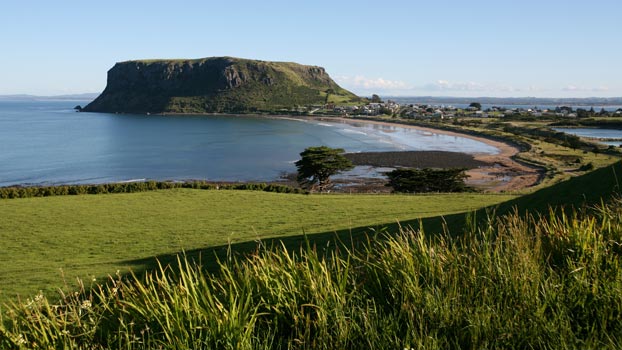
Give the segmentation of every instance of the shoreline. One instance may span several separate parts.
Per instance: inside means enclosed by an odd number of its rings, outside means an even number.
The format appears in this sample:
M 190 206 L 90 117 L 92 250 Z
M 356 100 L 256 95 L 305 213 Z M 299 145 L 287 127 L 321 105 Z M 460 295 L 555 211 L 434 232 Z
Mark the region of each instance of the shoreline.
M 474 159 L 487 164 L 487 165 L 465 171 L 468 176 L 466 181 L 467 185 L 473 186 L 489 192 L 498 192 L 515 191 L 534 186 L 538 184 L 540 180 L 542 171 L 541 169 L 521 164 L 512 158 L 521 151 L 518 147 L 501 141 L 495 140 L 489 138 L 451 131 L 398 123 L 394 123 L 389 121 L 382 121 L 359 119 L 353 119 L 341 117 L 312 116 L 304 118 L 309 119 L 330 121 L 350 124 L 361 123 L 400 127 L 438 134 L 466 138 L 484 143 L 499 150 L 498 154 L 478 153 L 472 153 Z M 303 119 L 292 117 L 290 116 L 291 119 Z
M 335 122 L 352 125 L 359 124 L 370 124 L 399 127 L 407 129 L 414 129 L 435 134 L 466 138 L 486 144 L 499 150 L 498 154 L 480 153 L 465 153 L 458 150 L 454 152 L 473 155 L 474 159 L 487 164 L 487 165 L 465 171 L 468 176 L 465 182 L 469 185 L 490 192 L 498 192 L 515 191 L 534 186 L 539 183 L 542 175 L 542 169 L 520 163 L 512 158 L 520 152 L 519 147 L 508 143 L 490 138 L 452 131 L 388 121 L 382 121 L 334 116 L 300 116 L 280 114 L 264 114 L 252 113 L 246 114 L 234 113 L 230 114 L 214 113 L 173 113 L 171 114 L 158 114 L 165 116 L 223 116 L 280 119 L 300 121 L 322 121 Z
M 410 125 L 397 122 L 349 118 L 338 116 L 303 116 L 282 114 L 238 113 L 227 114 L 219 113 L 159 113 L 150 115 L 164 117 L 191 116 L 219 116 L 245 118 L 275 119 L 310 122 L 324 121 L 352 125 L 356 126 L 361 124 L 372 125 L 382 125 L 406 129 L 414 129 L 434 134 L 451 136 L 474 140 L 493 147 L 499 151 L 495 154 L 485 153 L 467 153 L 457 149 L 453 152 L 472 155 L 474 159 L 486 164 L 466 171 L 468 185 L 490 192 L 514 191 L 535 185 L 540 181 L 542 171 L 538 168 L 519 163 L 512 158 L 521 151 L 519 147 L 505 142 L 471 134 L 422 126 Z M 269 183 L 278 183 L 283 179 L 274 179 Z

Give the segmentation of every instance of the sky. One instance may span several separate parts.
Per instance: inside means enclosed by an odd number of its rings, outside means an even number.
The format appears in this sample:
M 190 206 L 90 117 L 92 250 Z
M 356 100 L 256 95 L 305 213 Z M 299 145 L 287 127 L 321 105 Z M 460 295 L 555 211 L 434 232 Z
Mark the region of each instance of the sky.
M 45 1 L 2 0 L 0 12 L 0 94 L 22 94 L 51 95 L 100 92 L 106 87 L 106 71 L 119 61 L 152 58 L 198 58 L 216 56 L 227 56 L 276 61 L 288 61 L 321 66 L 342 86 L 362 96 L 370 96 L 373 92 L 382 96 L 545 97 L 621 97 L 622 91 L 622 0 L 515 0 L 357 1 L 321 0 L 208 1 L 111 0 L 94 2 L 73 0 Z

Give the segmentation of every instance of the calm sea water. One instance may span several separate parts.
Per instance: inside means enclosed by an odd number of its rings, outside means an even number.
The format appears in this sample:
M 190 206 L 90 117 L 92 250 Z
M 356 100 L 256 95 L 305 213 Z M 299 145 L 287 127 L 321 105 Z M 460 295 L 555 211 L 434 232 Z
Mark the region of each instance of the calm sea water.
M 81 183 L 98 183 L 149 179 L 160 180 L 177 180 L 200 179 L 219 181 L 269 181 L 278 179 L 282 173 L 295 171 L 294 163 L 306 147 L 322 145 L 343 148 L 348 152 L 411 150 L 442 150 L 472 153 L 498 153 L 496 148 L 470 139 L 423 132 L 413 129 L 357 123 L 352 125 L 337 123 L 249 117 L 214 116 L 155 116 L 94 113 L 77 113 L 71 109 L 78 104 L 84 105 L 86 101 L 0 101 L 0 186 Z
M 597 139 L 605 139 L 598 142 L 609 145 L 618 146 L 622 145 L 622 130 L 618 129 L 611 129 L 589 128 L 553 128 L 554 130 L 583 137 L 587 137 Z M 608 139 L 615 139 L 615 141 L 605 141 Z

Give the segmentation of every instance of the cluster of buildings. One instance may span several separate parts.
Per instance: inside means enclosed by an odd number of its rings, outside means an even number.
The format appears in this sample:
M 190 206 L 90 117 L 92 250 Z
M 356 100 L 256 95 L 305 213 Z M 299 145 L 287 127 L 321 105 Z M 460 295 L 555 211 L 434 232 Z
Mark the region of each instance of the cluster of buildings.
M 369 116 L 382 115 L 384 114 L 391 115 L 400 111 L 401 106 L 393 101 L 387 101 L 389 102 L 373 103 L 369 103 L 365 105 L 357 106 L 343 106 L 327 105 L 326 108 L 327 110 L 337 114 L 346 115 L 365 115 Z
M 474 117 L 478 118 L 524 116 L 539 117 L 556 117 L 575 118 L 599 116 L 622 116 L 622 108 L 615 111 L 607 111 L 603 109 L 596 111 L 592 108 L 588 110 L 581 108 L 575 108 L 563 106 L 554 108 L 525 108 L 519 107 L 513 108 L 494 106 L 483 110 L 478 106 L 471 106 L 464 108 L 452 106 L 420 104 L 404 104 L 402 105 L 390 100 L 386 102 L 376 103 L 369 103 L 365 105 L 355 106 L 344 106 L 326 105 L 325 109 L 328 113 L 346 116 L 361 115 L 373 116 L 380 115 L 389 115 L 412 119 L 429 118 L 451 119 L 457 117 Z

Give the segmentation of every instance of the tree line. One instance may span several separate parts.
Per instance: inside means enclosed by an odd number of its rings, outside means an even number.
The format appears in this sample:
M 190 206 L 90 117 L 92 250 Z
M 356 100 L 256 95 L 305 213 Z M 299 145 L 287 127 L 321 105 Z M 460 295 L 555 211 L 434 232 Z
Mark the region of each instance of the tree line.
M 133 193 L 180 188 L 210 190 L 249 190 L 282 193 L 308 193 L 303 189 L 284 185 L 260 183 L 219 184 L 200 181 L 186 182 L 168 182 L 147 181 L 143 182 L 117 183 L 86 185 L 69 185 L 34 187 L 20 187 L 20 186 L 0 188 L 0 199 L 42 197 L 68 195 L 102 194 L 123 193 Z

